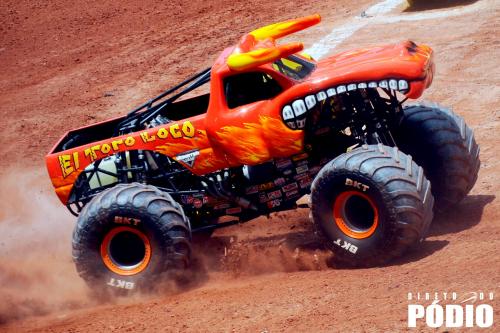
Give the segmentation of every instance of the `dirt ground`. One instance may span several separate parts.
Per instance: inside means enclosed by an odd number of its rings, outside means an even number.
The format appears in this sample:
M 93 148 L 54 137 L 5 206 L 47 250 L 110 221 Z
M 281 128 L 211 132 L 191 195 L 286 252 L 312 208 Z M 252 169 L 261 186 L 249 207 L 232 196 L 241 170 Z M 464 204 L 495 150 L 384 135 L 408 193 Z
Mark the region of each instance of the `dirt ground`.
M 379 0 L 276 2 L 259 0 L 233 1 L 228 5 L 223 1 L 112 1 L 108 0 L 72 2 L 67 0 L 27 1 L 3 0 L 0 4 L 0 218 L 0 332 L 84 332 L 203 331 L 270 332 L 292 331 L 325 332 L 382 332 L 407 330 L 408 292 L 494 292 L 495 326 L 490 331 L 498 331 L 500 314 L 500 201 L 498 197 L 500 190 L 500 51 L 500 2 L 496 0 L 462 1 L 443 1 L 438 8 L 422 6 L 410 10 L 401 5 L 383 16 L 370 16 L 363 12 Z M 423 98 L 453 107 L 474 128 L 481 151 L 482 164 L 478 181 L 469 196 L 453 210 L 436 217 L 427 241 L 400 260 L 380 268 L 347 270 L 330 267 L 328 254 L 317 247 L 306 209 L 259 218 L 247 224 L 218 231 L 207 244 L 199 245 L 192 285 L 182 290 L 169 290 L 153 296 L 140 296 L 110 304 L 99 304 L 88 296 L 88 289 L 74 271 L 70 253 L 73 218 L 57 200 L 51 189 L 42 158 L 59 137 L 69 129 L 120 115 L 189 75 L 210 65 L 222 48 L 235 43 L 242 34 L 261 25 L 316 12 L 322 15 L 324 23 L 296 36 L 310 46 L 338 26 L 357 20 L 367 20 L 365 24 L 342 42 L 333 52 L 409 39 L 430 44 L 434 48 L 437 71 L 433 84 Z

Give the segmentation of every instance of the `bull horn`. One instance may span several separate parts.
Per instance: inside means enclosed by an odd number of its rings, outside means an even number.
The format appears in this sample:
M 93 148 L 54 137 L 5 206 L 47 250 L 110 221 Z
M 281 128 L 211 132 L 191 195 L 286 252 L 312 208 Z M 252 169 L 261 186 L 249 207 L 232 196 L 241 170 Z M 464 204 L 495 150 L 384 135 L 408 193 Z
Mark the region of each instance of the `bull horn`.
M 249 33 L 257 40 L 263 40 L 268 38 L 272 38 L 273 40 L 278 39 L 301 30 L 305 29 L 318 23 L 321 21 L 321 16 L 318 14 L 308 16 L 277 23 L 266 26 L 255 30 Z
M 269 48 L 258 49 L 243 53 L 231 54 L 226 61 L 230 69 L 237 71 L 241 71 L 252 68 L 257 66 L 275 61 L 277 59 L 283 58 L 295 53 L 302 51 L 304 47 L 302 43 L 291 43 L 283 45 Z

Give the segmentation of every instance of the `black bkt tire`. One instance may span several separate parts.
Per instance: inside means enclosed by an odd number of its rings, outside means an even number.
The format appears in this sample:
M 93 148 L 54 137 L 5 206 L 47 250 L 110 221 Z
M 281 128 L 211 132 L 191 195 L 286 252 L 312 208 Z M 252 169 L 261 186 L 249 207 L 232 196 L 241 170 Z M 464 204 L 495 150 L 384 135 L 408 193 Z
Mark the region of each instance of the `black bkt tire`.
M 334 251 L 334 260 L 339 264 L 355 267 L 369 267 L 383 264 L 403 254 L 407 249 L 424 239 L 433 217 L 433 199 L 430 182 L 425 178 L 423 169 L 413 162 L 411 157 L 394 148 L 381 145 L 366 145 L 350 152 L 342 154 L 324 166 L 315 179 L 312 185 L 311 199 L 313 220 L 322 235 L 327 247 Z
M 432 188 L 436 203 L 435 208 L 439 211 L 443 211 L 447 208 L 461 201 L 473 187 L 477 179 L 480 165 L 479 152 L 479 147 L 476 143 L 472 129 L 467 126 L 464 119 L 454 113 L 449 109 L 433 104 L 420 104 L 405 108 L 401 124 L 394 134 L 399 148 L 406 153 L 412 155 L 416 162 L 423 167 L 427 177 L 432 182 Z
M 167 194 L 152 186 L 135 183 L 131 184 L 120 184 L 97 195 L 87 204 L 80 214 L 73 235 L 73 258 L 78 272 L 96 294 L 104 296 L 124 295 L 137 290 L 146 291 L 154 290 L 160 283 L 160 278 L 174 278 L 186 268 L 189 262 L 191 249 L 190 244 L 190 229 L 189 222 L 180 206 Z

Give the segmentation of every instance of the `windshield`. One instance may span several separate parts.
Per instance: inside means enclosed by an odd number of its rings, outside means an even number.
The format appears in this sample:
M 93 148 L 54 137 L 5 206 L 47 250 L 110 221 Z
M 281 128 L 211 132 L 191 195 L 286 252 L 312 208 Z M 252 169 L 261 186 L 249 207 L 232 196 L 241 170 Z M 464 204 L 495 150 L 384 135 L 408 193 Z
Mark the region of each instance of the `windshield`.
M 277 71 L 293 79 L 298 80 L 302 79 L 308 76 L 315 68 L 314 63 L 308 61 L 302 57 L 291 55 L 287 57 L 279 59 L 273 63 L 273 68 Z

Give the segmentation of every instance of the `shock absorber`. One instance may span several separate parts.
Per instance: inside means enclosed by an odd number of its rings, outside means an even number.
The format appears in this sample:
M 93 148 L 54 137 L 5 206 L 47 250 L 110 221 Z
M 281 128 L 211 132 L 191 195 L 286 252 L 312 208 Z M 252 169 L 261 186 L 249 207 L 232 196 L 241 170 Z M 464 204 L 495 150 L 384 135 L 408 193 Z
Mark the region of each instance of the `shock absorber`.
M 138 170 L 137 175 L 137 181 L 141 183 L 146 184 L 147 183 L 146 179 L 146 175 L 148 171 L 148 166 L 149 166 L 145 155 L 143 150 L 138 150 L 138 154 L 137 156 L 139 169 L 142 165 L 143 170 L 141 171 Z
M 362 128 L 363 124 L 359 121 L 357 113 L 355 108 L 348 93 L 344 93 L 335 97 L 334 109 L 334 113 L 336 114 L 335 118 L 338 119 L 338 124 L 342 126 L 339 129 L 347 135 L 362 141 L 366 143 L 366 139 Z M 346 129 L 349 132 L 345 132 Z
M 373 89 L 367 89 L 360 92 L 359 107 L 364 115 L 368 133 L 374 142 L 370 143 L 381 143 L 390 146 L 394 146 L 395 144 L 391 134 L 387 119 L 390 115 L 387 109 L 389 106 L 381 100 L 381 98 L 377 91 Z

